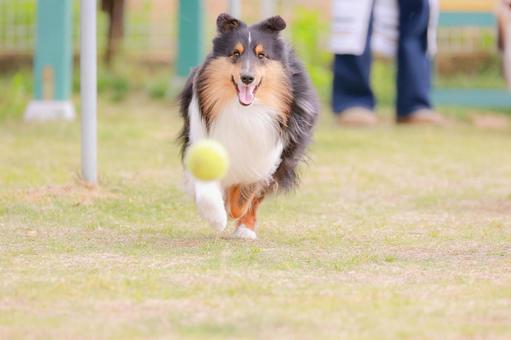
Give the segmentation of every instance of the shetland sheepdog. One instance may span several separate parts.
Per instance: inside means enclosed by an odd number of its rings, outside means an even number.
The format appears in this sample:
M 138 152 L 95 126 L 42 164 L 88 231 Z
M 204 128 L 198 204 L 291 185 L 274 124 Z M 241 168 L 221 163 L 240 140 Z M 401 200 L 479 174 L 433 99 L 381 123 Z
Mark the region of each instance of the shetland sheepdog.
M 213 42 L 213 48 L 203 64 L 192 71 L 180 96 L 180 112 L 184 120 L 184 126 L 180 135 L 182 158 L 186 155 L 187 149 L 202 138 L 210 138 L 220 142 L 226 149 L 230 159 L 230 167 L 225 178 L 215 182 L 203 182 L 195 180 L 185 169 L 185 183 L 194 198 L 200 216 L 218 231 L 224 231 L 229 217 L 236 221 L 236 229 L 233 236 L 238 238 L 257 239 L 255 232 L 257 209 L 265 197 L 273 192 L 292 189 L 298 183 L 297 166 L 303 161 L 319 111 L 317 96 L 305 71 L 292 49 L 281 39 L 280 32 L 286 28 L 286 22 L 278 15 L 251 26 L 227 14 L 220 14 L 217 19 L 217 35 Z

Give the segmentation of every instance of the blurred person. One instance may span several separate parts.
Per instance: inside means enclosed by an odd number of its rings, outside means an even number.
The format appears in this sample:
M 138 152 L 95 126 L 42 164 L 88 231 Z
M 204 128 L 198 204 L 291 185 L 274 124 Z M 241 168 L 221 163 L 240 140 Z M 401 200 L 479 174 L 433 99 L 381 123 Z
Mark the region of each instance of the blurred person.
M 334 73 L 332 101 L 333 112 L 338 116 L 338 121 L 341 125 L 358 126 L 371 126 L 377 124 L 378 120 L 374 112 L 375 100 L 370 81 L 372 58 L 372 48 L 379 45 L 388 54 L 397 54 L 397 91 L 396 110 L 398 123 L 442 124 L 442 116 L 433 111 L 431 100 L 431 55 L 436 47 L 434 29 L 437 17 L 437 0 L 360 0 L 356 2 L 349 0 L 333 0 L 333 12 L 334 16 L 332 46 L 335 56 L 333 69 Z M 373 41 L 375 22 L 379 23 L 384 36 L 384 41 Z

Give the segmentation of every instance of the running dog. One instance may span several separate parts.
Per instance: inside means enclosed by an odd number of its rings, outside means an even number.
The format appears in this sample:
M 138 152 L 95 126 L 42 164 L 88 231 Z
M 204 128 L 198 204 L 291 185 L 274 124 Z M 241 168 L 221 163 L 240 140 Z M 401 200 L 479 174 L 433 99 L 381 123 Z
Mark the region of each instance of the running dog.
M 298 60 L 292 48 L 284 42 L 279 33 L 287 26 L 279 15 L 250 26 L 227 14 L 221 14 L 217 19 L 217 35 L 213 42 L 213 49 L 201 66 L 193 70 L 180 96 L 180 111 L 185 123 L 180 136 L 182 158 L 186 155 L 187 149 L 202 138 L 210 138 L 220 142 L 226 149 L 230 159 L 230 167 L 226 176 L 217 182 L 202 182 L 195 179 L 185 169 L 185 179 L 188 188 L 194 198 L 200 215 L 214 228 L 222 232 L 225 228 L 229 217 L 236 220 L 235 238 L 257 239 L 255 231 L 257 209 L 266 196 L 277 191 L 288 190 L 296 186 L 298 181 L 297 166 L 304 160 L 319 110 L 317 97 L 303 66 Z

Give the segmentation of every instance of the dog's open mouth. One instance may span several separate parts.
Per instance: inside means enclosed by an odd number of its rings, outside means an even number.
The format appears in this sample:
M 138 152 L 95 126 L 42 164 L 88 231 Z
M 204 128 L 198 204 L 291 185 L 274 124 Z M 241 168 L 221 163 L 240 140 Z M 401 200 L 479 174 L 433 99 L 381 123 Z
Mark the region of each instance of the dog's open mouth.
M 262 78 L 257 84 L 253 83 L 248 85 L 242 84 L 238 85 L 235 81 L 233 76 L 232 78 L 232 83 L 234 84 L 238 97 L 240 103 L 244 106 L 248 106 L 252 104 L 255 98 L 255 95 L 258 89 L 262 82 Z

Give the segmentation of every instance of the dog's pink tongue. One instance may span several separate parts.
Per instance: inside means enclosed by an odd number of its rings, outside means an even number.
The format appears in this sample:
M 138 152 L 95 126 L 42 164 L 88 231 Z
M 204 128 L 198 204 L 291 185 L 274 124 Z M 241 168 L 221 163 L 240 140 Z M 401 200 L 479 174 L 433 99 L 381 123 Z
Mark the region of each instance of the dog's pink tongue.
M 255 86 L 249 86 L 243 85 L 239 87 L 239 94 L 238 94 L 240 102 L 245 105 L 249 105 L 253 102 L 255 95 L 254 97 L 254 92 Z

